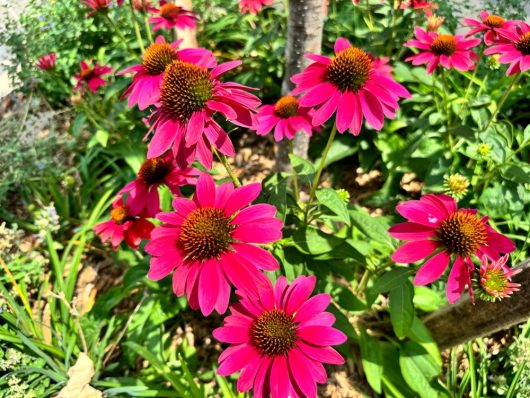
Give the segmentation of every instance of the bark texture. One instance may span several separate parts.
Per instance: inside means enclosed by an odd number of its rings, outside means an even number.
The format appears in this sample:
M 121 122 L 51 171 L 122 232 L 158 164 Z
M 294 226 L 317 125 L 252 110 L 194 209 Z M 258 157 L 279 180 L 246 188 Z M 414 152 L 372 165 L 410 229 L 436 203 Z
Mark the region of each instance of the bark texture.
M 527 259 L 517 266 L 523 270 L 511 279 L 521 285 L 520 291 L 514 293 L 510 298 L 497 302 L 486 302 L 478 300 L 474 306 L 468 296 L 453 306 L 449 306 L 428 316 L 423 321 L 442 350 L 471 340 L 475 338 L 491 334 L 514 325 L 525 321 L 530 318 L 530 259 Z
M 321 53 L 323 25 L 325 0 L 289 0 L 288 21 L 288 28 L 286 50 L 286 62 L 285 73 L 282 85 L 282 95 L 287 95 L 295 87 L 290 80 L 293 75 L 300 72 L 312 62 L 303 56 L 308 53 Z M 279 171 L 286 171 L 290 169 L 288 156 L 289 150 L 289 146 L 286 139 L 276 145 L 276 169 Z M 307 158 L 307 153 L 309 145 L 309 138 L 303 133 L 298 133 L 294 140 L 294 153 L 300 157 Z

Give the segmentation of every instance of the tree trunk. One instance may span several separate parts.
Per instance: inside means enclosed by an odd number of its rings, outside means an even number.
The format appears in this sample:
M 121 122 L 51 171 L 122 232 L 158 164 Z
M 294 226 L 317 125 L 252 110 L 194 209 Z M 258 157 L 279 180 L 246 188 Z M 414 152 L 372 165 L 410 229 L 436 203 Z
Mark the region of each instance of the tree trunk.
M 183 40 L 179 48 L 197 48 L 198 44 L 196 36 L 196 29 L 187 28 L 183 30 L 177 29 L 175 27 L 176 33 L 178 38 Z M 192 0 L 175 0 L 175 5 L 180 6 L 189 11 L 193 11 Z
M 512 281 L 521 284 L 520 290 L 510 297 L 498 302 L 486 302 L 478 300 L 474 306 L 468 297 L 461 300 L 456 304 L 445 308 L 427 316 L 423 321 L 441 349 L 451 347 L 471 340 L 475 338 L 491 334 L 525 321 L 530 318 L 530 259 L 527 259 L 517 266 L 523 270 L 518 274 L 512 277 Z
M 289 0 L 287 41 L 285 54 L 286 60 L 285 74 L 282 84 L 282 95 L 288 95 L 294 87 L 293 83 L 290 80 L 293 75 L 300 72 L 312 62 L 303 56 L 308 53 L 321 53 L 325 0 Z M 289 151 L 289 146 L 286 139 L 276 145 L 276 169 L 279 171 L 285 171 L 289 170 L 290 166 L 288 155 Z M 300 157 L 307 158 L 307 153 L 309 145 L 309 137 L 303 133 L 297 133 L 294 142 L 294 153 Z

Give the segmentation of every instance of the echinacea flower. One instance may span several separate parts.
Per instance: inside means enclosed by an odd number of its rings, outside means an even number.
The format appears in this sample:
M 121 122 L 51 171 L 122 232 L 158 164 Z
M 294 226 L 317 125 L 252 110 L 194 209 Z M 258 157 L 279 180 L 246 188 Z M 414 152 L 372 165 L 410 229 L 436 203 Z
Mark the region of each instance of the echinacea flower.
M 418 65 L 427 64 L 427 74 L 431 74 L 439 64 L 448 69 L 456 68 L 461 71 L 466 71 L 474 69 L 475 65 L 474 61 L 480 58 L 470 49 L 480 44 L 480 39 L 465 39 L 460 35 L 439 34 L 436 32 L 427 32 L 419 27 L 415 27 L 415 39 L 408 41 L 404 46 L 418 48 L 420 52 L 405 59 L 405 61 L 412 61 L 412 65 Z
M 92 9 L 92 11 L 88 12 L 86 15 L 87 18 L 93 16 L 95 13 L 103 11 L 107 11 L 109 7 L 111 4 L 111 0 L 85 0 L 81 3 L 88 7 Z
M 220 356 L 218 374 L 226 376 L 242 370 L 237 383 L 238 392 L 245 392 L 253 389 L 253 398 L 287 398 L 315 398 L 317 394 L 316 383 L 326 383 L 327 375 L 322 363 L 335 364 L 343 364 L 345 359 L 331 346 L 343 344 L 347 339 L 346 335 L 332 326 L 335 321 L 335 315 L 325 311 L 330 302 L 330 295 L 321 293 L 310 298 L 317 279 L 313 276 L 300 276 L 289 285 L 284 276 L 280 276 L 273 287 L 271 283 L 261 289 L 258 296 L 247 296 L 241 293 L 239 302 L 230 307 L 231 315 L 225 318 L 223 326 L 214 330 L 213 335 L 219 341 L 231 344 Z
M 99 87 L 104 85 L 106 81 L 100 77 L 111 72 L 112 68 L 108 66 L 103 66 L 96 64 L 92 67 L 88 65 L 86 61 L 81 61 L 81 69 L 80 73 L 74 75 L 74 78 L 78 80 L 73 90 L 79 90 L 83 92 L 85 85 L 94 93 L 96 93 Z
M 313 126 L 319 126 L 325 123 L 336 111 L 336 122 L 337 130 L 341 133 L 348 130 L 355 135 L 360 134 L 363 118 L 376 130 L 381 130 L 385 117 L 394 118 L 399 107 L 397 102 L 401 97 L 406 98 L 410 97 L 409 92 L 401 85 L 388 77 L 388 71 L 383 62 L 373 62 L 372 57 L 359 48 L 353 47 L 346 38 L 338 38 L 335 43 L 334 50 L 336 54 L 331 58 L 316 54 L 309 54 L 305 56 L 315 62 L 302 72 L 293 76 L 291 81 L 298 86 L 293 90 L 293 95 L 304 93 L 300 98 L 299 106 L 306 107 L 317 106 L 312 119 Z
M 457 200 L 465 196 L 468 192 L 468 188 L 470 184 L 468 179 L 460 174 L 456 173 L 448 176 L 445 176 L 443 185 L 446 193 L 453 197 Z
M 215 58 L 210 51 L 200 48 L 177 49 L 182 40 L 178 40 L 172 43 L 166 43 L 164 36 L 158 36 L 153 44 L 149 46 L 143 55 L 142 63 L 134 65 L 117 73 L 117 75 L 121 75 L 134 72 L 133 81 L 123 94 L 121 98 L 128 97 L 128 106 L 133 107 L 136 103 L 141 111 L 151 105 L 158 103 L 160 99 L 160 91 L 165 69 L 176 59 L 206 67 L 213 67 L 217 64 Z
M 468 37 L 482 32 L 486 32 L 484 35 L 484 42 L 487 46 L 493 44 L 497 36 L 496 34 L 496 30 L 501 28 L 505 28 L 513 24 L 515 21 L 508 21 L 498 15 L 490 14 L 486 11 L 479 12 L 480 20 L 475 19 L 471 18 L 464 18 L 462 22 L 463 25 L 472 28 L 465 36 Z
M 150 239 L 151 233 L 154 227 L 152 223 L 146 219 L 144 214 L 136 216 L 132 216 L 129 207 L 120 196 L 112 204 L 112 209 L 110 213 L 111 219 L 102 223 L 98 224 L 93 228 L 96 234 L 100 235 L 102 242 L 109 240 L 114 250 L 117 250 L 122 241 L 132 248 L 137 249 L 143 239 Z
M 480 277 L 478 285 L 478 297 L 486 301 L 494 301 L 509 297 L 515 292 L 519 290 L 520 284 L 518 283 L 511 282 L 511 277 L 522 271 L 522 269 L 510 269 L 506 264 L 509 255 L 503 255 L 500 259 L 490 262 L 486 256 L 483 257 L 480 268 Z
M 57 56 L 56 53 L 49 53 L 38 58 L 37 67 L 42 70 L 49 70 L 55 68 Z
M 402 9 L 406 9 L 411 7 L 415 10 L 423 10 L 424 12 L 428 17 L 432 15 L 432 9 L 438 9 L 438 5 L 436 4 L 437 3 L 420 0 L 408 0 L 404 1 L 401 1 L 400 7 L 398 8 Z
M 194 185 L 199 174 L 198 170 L 189 168 L 181 170 L 177 166 L 172 156 L 165 156 L 157 158 L 146 159 L 142 164 L 138 172 L 138 177 L 133 181 L 128 184 L 117 193 L 120 195 L 128 193 L 127 202 L 130 214 L 135 215 L 145 211 L 149 215 L 154 217 L 160 210 L 160 200 L 158 187 L 163 184 L 167 186 L 174 195 L 181 195 L 180 187 L 184 185 Z
M 132 5 L 134 9 L 141 12 L 154 11 L 155 9 L 152 5 L 151 0 L 132 0 Z
M 446 291 L 449 302 L 454 303 L 460 296 L 465 288 L 466 284 L 471 288 L 470 277 L 474 269 L 473 256 L 480 258 L 485 255 L 494 261 L 500 257 L 500 253 L 509 253 L 515 250 L 515 245 L 510 239 L 494 230 L 488 223 L 488 216 L 479 217 L 475 209 L 458 209 L 456 201 L 452 198 L 442 194 L 437 195 L 430 194 L 422 196 L 419 200 L 411 200 L 397 206 L 396 211 L 410 221 L 390 227 L 389 233 L 392 237 L 409 242 L 399 247 L 392 255 L 392 260 L 399 263 L 412 263 L 423 259 L 432 255 L 419 270 L 416 275 L 414 281 L 415 285 L 426 285 L 438 279 L 447 268 L 452 258 L 454 259 L 449 276 Z
M 438 31 L 438 30 L 445 20 L 445 18 L 443 17 L 437 16 L 433 14 L 434 15 L 429 16 L 427 20 L 427 32 L 434 32 Z
M 289 139 L 293 139 L 298 131 L 303 131 L 311 137 L 313 128 L 311 124 L 312 108 L 299 107 L 299 99 L 289 95 L 281 98 L 277 101 L 275 105 L 263 105 L 259 110 L 257 116 L 256 131 L 257 135 L 263 136 L 269 134 L 274 128 L 274 137 L 277 142 L 285 138 Z
M 501 28 L 496 30 L 497 35 L 501 38 L 501 43 L 492 46 L 484 51 L 485 55 L 497 54 L 501 54 L 497 61 L 504 64 L 511 64 L 507 70 L 506 76 L 524 72 L 530 69 L 530 25 L 522 21 L 515 25 L 511 25 L 506 28 Z
M 225 155 L 233 157 L 235 150 L 227 134 L 213 118 L 215 113 L 219 113 L 235 125 L 249 128 L 254 124 L 254 109 L 260 105 L 260 99 L 246 91 L 252 88 L 233 82 L 222 83 L 219 78 L 223 73 L 240 65 L 241 61 L 231 61 L 213 67 L 196 64 L 176 59 L 166 68 L 161 86 L 159 107 L 151 115 L 151 127 L 148 133 L 155 131 L 149 144 L 147 158 L 160 156 L 171 148 L 179 166 L 184 169 L 196 159 L 210 170 L 212 163 L 212 146 Z
M 171 29 L 175 27 L 182 30 L 186 28 L 195 29 L 197 19 L 193 12 L 185 9 L 172 3 L 161 0 L 159 9 L 155 8 L 150 8 L 147 10 L 157 15 L 148 19 L 148 22 L 154 25 L 152 30 L 157 31 L 162 28 L 167 29 Z
M 239 8 L 241 13 L 250 13 L 255 15 L 260 11 L 263 6 L 269 6 L 273 4 L 274 0 L 240 0 L 239 3 Z
M 158 213 L 157 218 L 164 223 L 153 231 L 151 241 L 147 244 L 145 249 L 151 256 L 148 278 L 152 280 L 160 280 L 173 272 L 173 291 L 178 296 L 186 295 L 191 308 L 198 309 L 207 317 L 214 309 L 221 314 L 227 310 L 230 294 L 230 284 L 247 294 L 256 295 L 269 279 L 259 270 L 276 270 L 279 266 L 272 254 L 257 245 L 271 243 L 281 238 L 282 221 L 274 217 L 277 208 L 268 204 L 249 205 L 261 192 L 261 184 L 255 183 L 234 189 L 233 183 L 228 182 L 216 187 L 213 178 L 207 174 L 202 174 L 198 179 L 193 199 L 177 197 L 173 201 L 174 211 Z

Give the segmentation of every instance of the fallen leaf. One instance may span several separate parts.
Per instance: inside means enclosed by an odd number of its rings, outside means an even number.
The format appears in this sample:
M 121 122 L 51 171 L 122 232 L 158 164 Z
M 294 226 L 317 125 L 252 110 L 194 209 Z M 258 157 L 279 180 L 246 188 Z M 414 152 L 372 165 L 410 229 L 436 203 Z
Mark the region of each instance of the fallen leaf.
M 68 371 L 69 380 L 64 388 L 59 393 L 55 398 L 102 398 L 102 392 L 97 390 L 89 385 L 90 382 L 95 372 L 93 362 L 85 353 L 81 353 L 76 363 Z

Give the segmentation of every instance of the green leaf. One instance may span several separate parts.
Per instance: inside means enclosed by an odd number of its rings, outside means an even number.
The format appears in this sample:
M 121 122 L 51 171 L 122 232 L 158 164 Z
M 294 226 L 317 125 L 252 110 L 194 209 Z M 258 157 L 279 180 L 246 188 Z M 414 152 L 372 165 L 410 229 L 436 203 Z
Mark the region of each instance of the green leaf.
M 502 174 L 505 179 L 521 184 L 530 184 L 530 165 L 520 162 L 522 163 L 509 165 L 502 168 Z
M 441 308 L 444 303 L 444 301 L 438 293 L 431 289 L 425 286 L 415 286 L 414 289 L 415 294 L 414 295 L 413 302 L 415 306 L 423 311 L 428 312 L 432 312 L 437 310 Z
M 317 255 L 329 252 L 344 241 L 343 240 L 332 235 L 327 234 L 316 228 L 308 225 L 307 227 L 298 229 L 293 236 L 293 241 L 295 245 L 302 253 L 307 254 Z
M 368 214 L 363 210 L 350 210 L 350 215 L 353 225 L 368 237 L 379 242 L 384 243 L 389 243 L 391 239 L 388 233 L 389 226 L 387 222 L 381 217 L 373 217 Z
M 333 163 L 341 160 L 352 155 L 357 152 L 358 148 L 356 142 L 355 137 L 345 134 L 347 135 L 340 135 L 334 139 L 333 143 L 332 143 L 325 161 L 324 167 L 326 167 Z M 314 163 L 315 165 L 319 165 L 321 161 L 321 158 L 317 158 Z
M 387 292 L 397 287 L 404 285 L 407 281 L 409 277 L 413 272 L 410 268 L 398 267 L 390 270 L 377 279 L 374 284 L 370 289 L 373 292 L 378 294 L 382 293 Z
M 409 386 L 422 398 L 438 398 L 438 391 L 434 388 L 437 382 L 436 378 L 441 371 L 441 367 L 436 363 L 428 352 L 420 345 L 414 342 L 408 342 L 401 347 L 400 352 L 399 364 L 404 378 Z
M 363 368 L 369 384 L 373 390 L 380 394 L 382 390 L 383 360 L 380 344 L 374 339 L 366 333 L 364 329 L 361 329 L 360 345 Z
M 332 211 L 335 215 L 339 216 L 341 220 L 348 225 L 350 225 L 350 219 L 347 207 L 345 203 L 341 199 L 338 193 L 333 189 L 327 188 L 323 188 L 316 191 L 316 196 L 320 204 L 326 207 Z
M 418 317 L 414 317 L 411 327 L 408 332 L 407 335 L 410 339 L 421 345 L 429 354 L 438 366 L 442 367 L 442 361 L 441 357 L 440 352 L 437 345 L 433 339 L 429 331 Z
M 315 169 L 312 163 L 298 156 L 293 154 L 289 154 L 290 161 L 292 166 L 300 179 L 309 185 L 311 185 L 315 175 Z
M 391 321 L 396 335 L 398 338 L 403 339 L 411 328 L 414 318 L 414 312 L 413 299 L 414 291 L 413 286 L 408 280 L 405 283 L 392 289 L 389 296 L 389 308 Z

